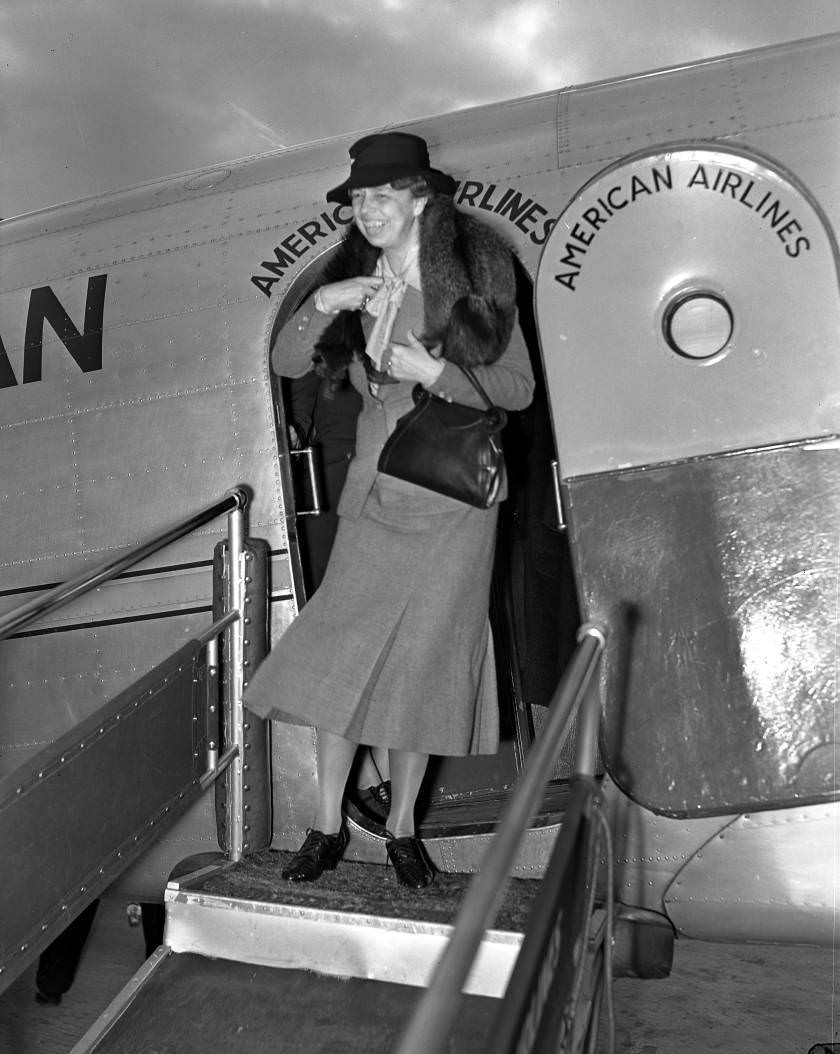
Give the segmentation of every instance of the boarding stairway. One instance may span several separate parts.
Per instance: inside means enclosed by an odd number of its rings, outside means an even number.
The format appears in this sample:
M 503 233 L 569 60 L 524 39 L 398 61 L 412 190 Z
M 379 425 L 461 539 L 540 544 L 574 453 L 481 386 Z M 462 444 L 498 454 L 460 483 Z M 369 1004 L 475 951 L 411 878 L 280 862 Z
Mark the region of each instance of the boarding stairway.
M 220 851 L 184 860 L 167 883 L 165 941 L 72 1052 L 205 1051 L 393 1051 L 398 1053 L 542 1051 L 595 1053 L 602 997 L 608 1012 L 614 945 L 610 840 L 595 773 L 598 712 L 594 682 L 606 636 L 600 627 L 586 625 L 552 702 L 548 721 L 528 758 L 476 875 L 440 874 L 431 894 L 398 888 L 392 873 L 378 864 L 349 861 L 311 887 L 279 882 L 283 854 L 269 849 L 264 819 L 250 813 L 249 749 L 264 749 L 249 726 L 243 703 L 256 550 L 244 538 L 247 492 L 239 487 L 213 505 L 119 558 L 79 576 L 0 619 L 0 641 L 220 515 L 228 516 L 228 539 L 218 554 L 224 582 L 223 610 L 201 635 L 0 782 L 0 838 L 16 852 L 7 855 L 0 921 L 0 990 L 5 989 L 57 934 L 200 796 L 216 784 Z M 576 725 L 576 763 L 568 807 L 542 880 L 510 878 L 520 843 L 538 808 L 555 759 Z

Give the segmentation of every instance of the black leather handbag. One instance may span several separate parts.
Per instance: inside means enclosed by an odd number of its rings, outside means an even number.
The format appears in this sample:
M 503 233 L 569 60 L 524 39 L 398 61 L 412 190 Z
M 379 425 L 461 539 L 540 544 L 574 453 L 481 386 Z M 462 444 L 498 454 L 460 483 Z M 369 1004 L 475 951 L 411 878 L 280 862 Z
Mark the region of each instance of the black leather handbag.
M 500 433 L 508 418 L 503 408 L 494 406 L 470 369 L 459 366 L 486 403 L 486 410 L 444 400 L 432 394 L 418 384 L 413 391 L 415 406 L 400 419 L 380 454 L 378 468 L 381 472 L 443 494 L 479 508 L 488 508 L 495 502 L 505 478 L 505 465 Z

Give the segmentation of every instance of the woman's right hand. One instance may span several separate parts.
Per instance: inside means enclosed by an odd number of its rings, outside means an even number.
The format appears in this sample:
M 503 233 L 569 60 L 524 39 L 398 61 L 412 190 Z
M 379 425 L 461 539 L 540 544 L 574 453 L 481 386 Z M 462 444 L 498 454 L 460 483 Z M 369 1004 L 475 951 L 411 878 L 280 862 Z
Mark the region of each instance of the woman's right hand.
M 365 307 L 368 301 L 382 284 L 382 279 L 375 276 L 360 276 L 324 285 L 319 290 L 320 307 L 327 313 L 333 314 L 343 310 L 359 310 Z

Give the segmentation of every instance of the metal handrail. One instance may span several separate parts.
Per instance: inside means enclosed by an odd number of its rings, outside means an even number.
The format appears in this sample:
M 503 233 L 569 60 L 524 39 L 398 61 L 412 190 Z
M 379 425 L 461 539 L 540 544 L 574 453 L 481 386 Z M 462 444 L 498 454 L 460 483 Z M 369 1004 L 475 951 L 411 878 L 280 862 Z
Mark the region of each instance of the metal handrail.
M 51 589 L 0 618 L 0 641 L 40 617 L 65 605 L 112 579 L 136 564 L 223 514 L 245 509 L 249 499 L 248 491 L 241 485 L 230 490 L 223 499 L 201 510 L 187 519 L 141 543 L 122 555 L 108 560 Z
M 236 486 L 218 501 L 115 558 L 110 559 L 49 590 L 0 619 L 0 640 L 43 616 L 90 592 L 155 553 L 223 514 L 228 514 L 228 528 L 226 613 L 198 636 L 197 643 L 208 652 L 208 671 L 217 674 L 219 667 L 219 636 L 223 634 L 225 649 L 225 679 L 222 694 L 224 721 L 229 747 L 220 758 L 217 741 L 210 739 L 207 750 L 207 769 L 198 782 L 204 790 L 229 769 L 229 836 L 227 849 L 230 859 L 235 862 L 242 858 L 245 826 L 243 817 L 245 729 L 243 696 L 244 686 L 244 636 L 246 591 L 244 513 L 251 495 L 245 486 Z
M 424 994 L 397 1048 L 397 1054 L 428 1054 L 445 1050 L 459 1011 L 462 990 L 475 958 L 485 931 L 494 918 L 507 886 L 517 850 L 539 802 L 558 752 L 568 736 L 606 643 L 605 631 L 597 625 L 586 624 L 578 632 L 578 646 L 551 701 L 548 720 L 539 739 L 532 748 L 478 872 L 473 878 L 455 921 L 453 933 L 435 971 L 434 978 Z M 594 706 L 585 708 L 581 729 L 583 742 L 578 745 L 576 769 L 588 775 L 594 761 L 583 753 L 594 754 L 593 745 L 598 716 Z

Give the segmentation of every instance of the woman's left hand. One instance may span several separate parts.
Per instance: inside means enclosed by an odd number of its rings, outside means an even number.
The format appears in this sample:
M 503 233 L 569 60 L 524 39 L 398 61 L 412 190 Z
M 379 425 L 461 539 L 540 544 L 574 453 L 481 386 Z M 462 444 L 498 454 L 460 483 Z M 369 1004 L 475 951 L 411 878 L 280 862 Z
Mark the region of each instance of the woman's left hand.
M 414 381 L 428 387 L 437 381 L 444 369 L 445 364 L 443 360 L 432 355 L 410 330 L 407 336 L 407 344 L 393 343 L 389 345 L 390 359 L 387 363 L 383 360 L 383 366 L 389 374 L 398 380 Z

